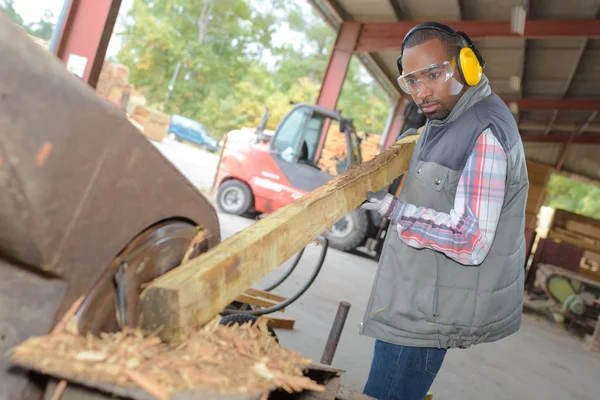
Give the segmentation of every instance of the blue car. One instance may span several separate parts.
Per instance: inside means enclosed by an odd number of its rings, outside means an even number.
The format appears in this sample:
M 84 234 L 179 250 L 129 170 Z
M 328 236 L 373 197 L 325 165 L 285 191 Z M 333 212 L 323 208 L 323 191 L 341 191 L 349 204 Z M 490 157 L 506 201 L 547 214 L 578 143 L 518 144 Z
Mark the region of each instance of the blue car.
M 204 149 L 214 152 L 218 151 L 219 147 L 219 143 L 213 138 L 209 136 L 205 127 L 198 122 L 179 115 L 172 115 L 171 118 L 168 131 L 168 137 L 172 140 L 184 140 L 194 144 Z

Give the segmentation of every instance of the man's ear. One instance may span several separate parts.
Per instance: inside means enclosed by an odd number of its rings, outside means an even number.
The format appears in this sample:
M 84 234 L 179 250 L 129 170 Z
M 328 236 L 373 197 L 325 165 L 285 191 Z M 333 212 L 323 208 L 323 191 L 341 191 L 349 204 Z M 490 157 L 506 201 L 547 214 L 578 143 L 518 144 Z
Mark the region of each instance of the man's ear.
M 465 87 L 467 86 L 463 79 L 462 78 L 458 65 L 458 60 L 456 56 L 454 56 L 451 61 L 451 66 L 453 70 L 453 76 L 459 83 Z

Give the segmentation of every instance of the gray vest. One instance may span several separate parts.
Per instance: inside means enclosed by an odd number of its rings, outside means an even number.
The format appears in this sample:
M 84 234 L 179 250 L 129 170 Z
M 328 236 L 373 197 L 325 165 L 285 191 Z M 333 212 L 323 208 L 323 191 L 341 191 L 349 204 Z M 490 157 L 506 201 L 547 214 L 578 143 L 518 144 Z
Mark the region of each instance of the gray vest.
M 372 291 L 360 332 L 386 342 L 409 346 L 451 348 L 498 340 L 518 331 L 520 325 L 524 284 L 525 241 L 524 237 L 526 200 L 529 186 L 523 147 L 515 120 L 502 100 L 493 93 L 476 102 L 452 122 L 440 125 L 427 124 L 416 145 L 400 197 L 405 202 L 447 213 L 453 208 L 457 185 L 468 158 L 480 134 L 489 127 L 504 149 L 508 158 L 508 170 L 505 199 L 494 241 L 488 254 L 481 264 L 473 266 L 462 265 L 439 252 L 427 249 L 415 249 L 405 244 L 399 237 L 396 225 L 390 224 Z

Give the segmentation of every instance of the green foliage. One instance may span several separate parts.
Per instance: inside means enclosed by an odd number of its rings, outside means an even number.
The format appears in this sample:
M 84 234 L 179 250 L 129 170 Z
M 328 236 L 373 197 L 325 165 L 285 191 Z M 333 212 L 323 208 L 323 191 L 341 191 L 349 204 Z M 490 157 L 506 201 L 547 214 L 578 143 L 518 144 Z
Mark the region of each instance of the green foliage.
M 22 26 L 24 25 L 24 22 L 22 18 L 14 8 L 14 1 L 12 0 L 0 0 L 0 10 L 4 13 L 15 23 Z
M 214 136 L 220 137 L 227 131 L 245 126 L 256 127 L 267 105 L 270 116 L 266 129 L 273 129 L 291 107 L 290 101 L 315 103 L 336 35 L 316 14 L 294 2 L 279 0 L 135 0 L 120 34 L 124 40 L 116 60 L 130 67 L 130 82 L 143 92 L 151 104 L 169 113 L 185 115 L 206 125 Z M 338 105 L 345 116 L 354 118 L 357 129 L 381 134 L 390 106 L 382 90 L 368 78 L 357 61 L 352 61 Z M 301 35 L 302 40 L 276 44 L 276 36 L 282 32 Z M 172 79 L 174 83 L 167 98 Z
M 55 26 L 55 18 L 53 12 L 47 9 L 41 19 L 37 22 L 28 25 L 28 29 L 30 34 L 39 38 L 46 40 L 50 40 Z
M 565 210 L 600 220 L 600 191 L 600 187 L 580 182 L 558 175 L 552 175 L 548 183 L 545 205 L 549 207 Z
M 23 26 L 30 35 L 46 40 L 50 40 L 55 24 L 55 18 L 51 10 L 46 10 L 39 21 L 29 24 L 25 24 L 23 19 L 19 13 L 14 9 L 14 0 L 0 0 L 0 11 L 5 13 L 13 22 L 21 26 Z

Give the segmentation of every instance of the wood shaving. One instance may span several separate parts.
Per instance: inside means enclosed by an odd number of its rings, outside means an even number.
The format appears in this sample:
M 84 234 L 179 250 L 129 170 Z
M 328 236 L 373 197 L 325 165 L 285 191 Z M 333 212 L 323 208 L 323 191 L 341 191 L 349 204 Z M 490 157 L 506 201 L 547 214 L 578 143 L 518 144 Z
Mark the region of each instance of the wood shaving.
M 304 359 L 300 354 L 281 347 L 266 330 L 264 321 L 258 320 L 255 326 L 250 324 L 228 326 L 220 325 L 218 317 L 199 331 L 195 332 L 175 346 L 162 342 L 153 334 L 130 328 L 111 334 L 102 334 L 100 338 L 91 335 L 81 336 L 69 330 L 53 332 L 43 337 L 31 338 L 12 350 L 11 358 L 16 362 L 49 374 L 69 378 L 125 387 L 138 387 L 161 399 L 168 398 L 167 394 L 182 390 L 201 390 L 224 394 L 256 393 L 261 394 L 280 388 L 290 392 L 303 390 L 324 391 L 324 387 L 304 376 L 304 372 L 310 364 L 310 360 Z

